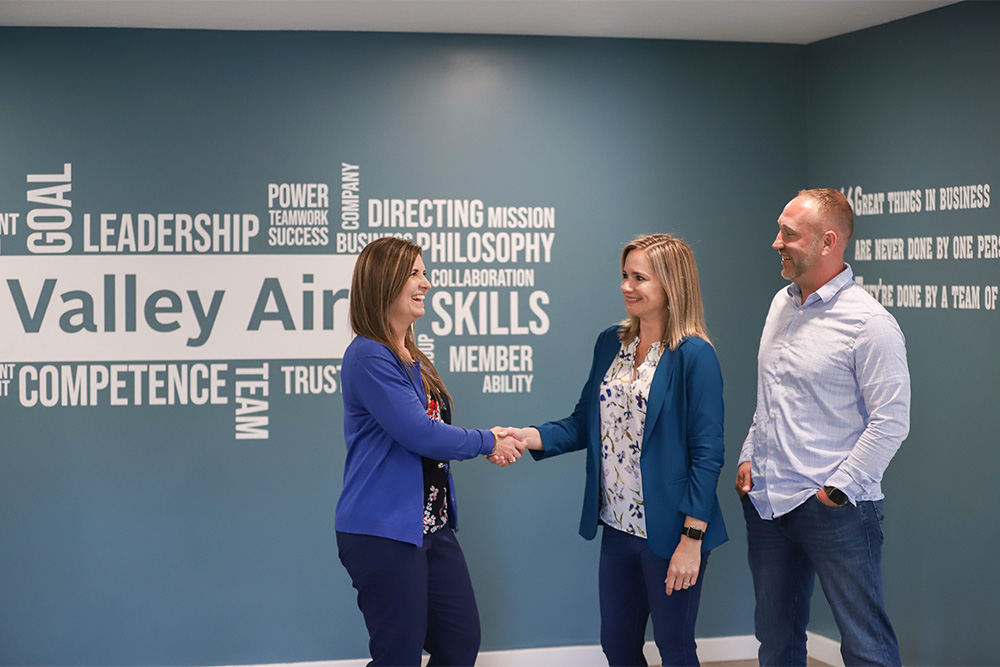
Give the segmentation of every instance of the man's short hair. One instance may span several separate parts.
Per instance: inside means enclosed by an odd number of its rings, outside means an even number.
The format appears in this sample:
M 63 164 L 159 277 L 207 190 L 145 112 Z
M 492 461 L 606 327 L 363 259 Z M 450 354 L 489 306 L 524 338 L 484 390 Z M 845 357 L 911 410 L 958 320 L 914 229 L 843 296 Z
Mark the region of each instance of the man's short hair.
M 817 208 L 831 225 L 835 225 L 837 229 L 845 238 L 845 246 L 850 241 L 853 234 L 854 218 L 853 210 L 849 201 L 841 191 L 828 188 L 815 188 L 817 189 L 800 190 L 797 195 L 808 197 L 817 203 Z

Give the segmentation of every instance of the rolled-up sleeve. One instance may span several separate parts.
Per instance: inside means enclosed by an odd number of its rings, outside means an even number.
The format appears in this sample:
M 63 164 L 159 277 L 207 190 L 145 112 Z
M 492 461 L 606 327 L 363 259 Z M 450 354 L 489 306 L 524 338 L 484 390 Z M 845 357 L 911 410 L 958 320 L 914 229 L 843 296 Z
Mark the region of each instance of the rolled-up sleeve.
M 856 340 L 853 356 L 858 385 L 867 415 L 866 426 L 848 456 L 826 483 L 843 491 L 852 499 L 858 497 L 866 486 L 880 482 L 887 466 L 909 432 L 910 383 L 904 337 L 895 320 L 887 315 L 875 315 L 865 322 Z

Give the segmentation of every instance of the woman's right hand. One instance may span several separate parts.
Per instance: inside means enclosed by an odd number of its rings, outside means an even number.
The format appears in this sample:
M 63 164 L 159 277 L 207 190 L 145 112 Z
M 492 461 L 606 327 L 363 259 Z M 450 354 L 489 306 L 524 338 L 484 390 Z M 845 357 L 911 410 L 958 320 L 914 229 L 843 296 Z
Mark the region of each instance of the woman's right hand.
M 519 438 L 517 433 L 518 429 L 503 428 L 498 426 L 490 429 L 494 433 L 495 443 L 494 451 L 487 458 L 493 463 L 501 467 L 509 465 L 517 461 L 523 453 L 525 449 L 524 443 Z
M 527 449 L 538 451 L 544 451 L 545 448 L 538 430 L 533 427 L 520 428 L 514 427 L 497 428 L 501 436 L 512 436 L 518 443 L 518 448 L 520 455 Z M 497 463 L 499 462 L 491 457 L 492 462 Z
M 507 431 L 513 433 L 515 437 L 523 443 L 525 449 L 540 451 L 545 450 L 539 431 L 535 427 L 517 428 L 507 427 Z

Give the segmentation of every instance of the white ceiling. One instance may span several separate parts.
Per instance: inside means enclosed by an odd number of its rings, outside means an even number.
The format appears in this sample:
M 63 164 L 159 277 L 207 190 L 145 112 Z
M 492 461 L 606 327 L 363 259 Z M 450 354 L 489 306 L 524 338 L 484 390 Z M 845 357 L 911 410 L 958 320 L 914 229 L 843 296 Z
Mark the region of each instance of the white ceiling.
M 135 27 L 246 30 L 327 30 L 585 36 L 761 42 L 804 44 L 862 29 L 951 4 L 957 0 L 0 0 L 0 25 L 15 26 Z

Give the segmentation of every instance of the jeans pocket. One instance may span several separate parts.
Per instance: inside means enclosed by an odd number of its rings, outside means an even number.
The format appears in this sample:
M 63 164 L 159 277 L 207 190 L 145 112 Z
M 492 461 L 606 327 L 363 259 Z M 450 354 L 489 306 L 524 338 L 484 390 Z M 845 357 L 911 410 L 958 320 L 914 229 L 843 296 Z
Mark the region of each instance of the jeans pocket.
M 824 510 L 832 512 L 836 512 L 844 510 L 850 506 L 850 502 L 849 501 L 843 505 L 836 506 L 832 506 L 825 503 L 820 500 L 818 494 L 813 494 L 811 499 Z

